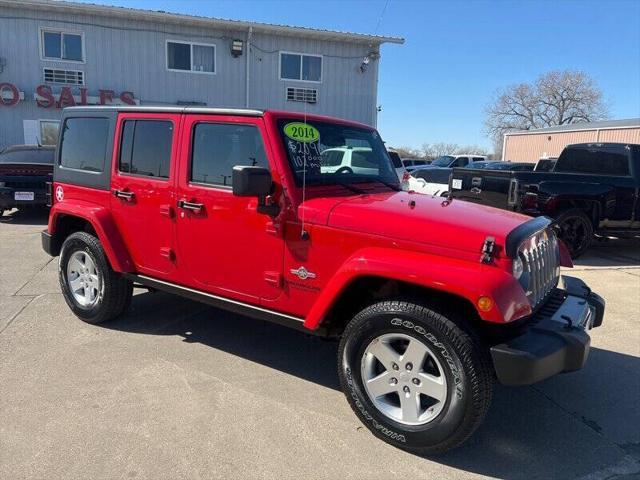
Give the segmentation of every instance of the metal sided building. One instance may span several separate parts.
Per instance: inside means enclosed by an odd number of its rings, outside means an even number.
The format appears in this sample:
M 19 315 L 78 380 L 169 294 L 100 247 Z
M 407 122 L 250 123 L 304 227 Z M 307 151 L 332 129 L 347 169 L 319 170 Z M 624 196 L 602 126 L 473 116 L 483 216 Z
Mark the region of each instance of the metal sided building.
M 64 106 L 94 104 L 194 105 L 202 106 L 288 110 L 335 116 L 375 125 L 377 112 L 377 85 L 381 43 L 404 43 L 398 38 L 165 13 L 153 11 L 48 0 L 0 0 L 0 148 L 14 144 L 55 143 L 61 110 Z
M 608 142 L 640 144 L 640 118 L 582 123 L 571 124 L 538 129 L 512 132 L 504 134 L 503 153 L 503 160 L 526 162 L 535 162 L 541 158 L 558 157 L 566 145 L 580 143 L 600 143 Z

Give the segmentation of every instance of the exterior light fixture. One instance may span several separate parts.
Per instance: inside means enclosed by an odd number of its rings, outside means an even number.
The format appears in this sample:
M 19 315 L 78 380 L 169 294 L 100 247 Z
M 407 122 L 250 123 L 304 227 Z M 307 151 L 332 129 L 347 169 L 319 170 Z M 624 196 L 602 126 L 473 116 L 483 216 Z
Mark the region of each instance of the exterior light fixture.
M 244 44 L 243 40 L 235 39 L 231 41 L 231 46 L 230 50 L 233 57 L 237 57 L 242 55 L 243 51 L 243 44 Z
M 361 64 L 360 66 L 360 70 L 363 74 L 366 71 L 370 62 L 370 59 L 368 55 L 366 55 L 363 59 Z

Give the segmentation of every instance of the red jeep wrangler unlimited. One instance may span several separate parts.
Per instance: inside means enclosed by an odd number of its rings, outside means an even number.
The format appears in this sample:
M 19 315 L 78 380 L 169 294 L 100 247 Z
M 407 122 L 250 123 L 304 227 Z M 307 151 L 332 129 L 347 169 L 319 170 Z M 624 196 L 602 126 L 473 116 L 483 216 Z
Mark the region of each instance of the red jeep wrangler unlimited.
M 76 316 L 95 325 L 122 315 L 131 301 L 133 284 L 171 292 L 226 309 L 320 335 L 339 337 L 338 373 L 343 390 L 356 415 L 377 436 L 398 447 L 423 454 L 438 453 L 459 445 L 478 427 L 489 407 L 494 379 L 508 385 L 532 384 L 561 372 L 580 370 L 587 358 L 590 340 L 585 330 L 602 323 L 605 302 L 578 279 L 560 276 L 560 263 L 571 265 L 544 216 L 536 219 L 479 205 L 401 191 L 392 163 L 377 131 L 365 125 L 323 117 L 270 111 L 159 107 L 78 107 L 65 109 L 54 171 L 53 202 L 47 230 L 42 233 L 43 249 L 59 258 L 59 278 L 64 297 Z M 335 168 L 347 151 L 350 155 L 350 165 Z

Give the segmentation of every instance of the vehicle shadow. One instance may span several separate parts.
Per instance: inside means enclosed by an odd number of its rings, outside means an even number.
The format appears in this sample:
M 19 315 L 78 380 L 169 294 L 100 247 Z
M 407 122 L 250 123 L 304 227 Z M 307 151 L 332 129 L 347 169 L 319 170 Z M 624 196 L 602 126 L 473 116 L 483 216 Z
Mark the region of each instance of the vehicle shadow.
M 581 371 L 560 375 L 530 387 L 510 388 L 496 385 L 493 401 L 485 421 L 470 440 L 457 449 L 437 458 L 430 459 L 449 466 L 490 477 L 509 479 L 528 479 L 576 478 L 603 470 L 620 463 L 626 455 L 638 464 L 633 473 L 640 472 L 640 412 L 637 406 L 640 401 L 640 358 L 592 347 L 587 364 Z M 613 474 L 603 475 L 596 478 L 613 478 Z
M 532 387 L 508 388 L 496 385 L 492 406 L 485 421 L 471 439 L 458 449 L 441 456 L 424 459 L 477 474 L 507 479 L 558 478 L 572 478 L 605 468 L 619 461 L 627 448 L 629 455 L 640 456 L 640 433 L 636 428 L 640 423 L 640 358 L 592 347 L 589 361 L 582 371 L 555 377 Z M 115 330 L 152 335 L 176 335 L 191 343 L 199 343 L 332 389 L 339 390 L 336 368 L 337 342 L 324 340 L 281 326 L 233 314 L 162 293 L 143 293 L 135 295 L 130 313 L 107 326 Z M 623 384 L 627 394 L 620 392 Z
M 337 342 L 324 339 L 282 326 L 238 315 L 160 292 L 135 294 L 130 311 L 123 317 L 106 325 L 107 328 L 129 332 L 156 335 L 175 335 L 183 337 L 183 342 L 198 343 L 250 360 L 326 387 L 338 390 L 339 386 L 336 369 Z
M 621 239 L 609 238 L 596 240 L 587 252 L 574 261 L 575 267 L 582 268 L 640 266 L 640 236 L 633 238 Z
M 49 212 L 47 208 L 29 208 L 25 209 L 14 209 L 4 213 L 4 215 L 0 216 L 0 223 L 4 223 L 16 225 L 31 225 L 35 226 L 40 225 L 45 226 L 48 222 L 48 214 Z

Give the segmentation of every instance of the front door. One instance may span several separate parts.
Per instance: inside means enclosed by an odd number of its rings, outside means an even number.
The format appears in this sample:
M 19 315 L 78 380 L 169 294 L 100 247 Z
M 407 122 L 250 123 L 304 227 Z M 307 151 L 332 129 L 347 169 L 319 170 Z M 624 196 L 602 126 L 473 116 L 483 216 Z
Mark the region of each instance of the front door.
M 174 228 L 175 220 L 174 179 L 177 168 L 174 160 L 177 152 L 180 115 L 170 114 L 136 114 L 132 113 L 119 115 L 116 133 L 117 137 L 111 188 L 111 208 L 116 224 L 135 263 L 138 272 L 164 278 L 171 279 L 175 269 L 175 235 Z
M 271 217 L 256 212 L 257 199 L 233 196 L 231 187 L 232 170 L 235 165 L 248 165 L 269 167 L 266 137 L 261 118 L 200 116 L 190 115 L 184 119 L 180 169 L 177 194 L 178 215 L 177 222 L 178 261 L 187 273 L 184 281 L 195 288 L 253 303 L 277 298 L 281 293 L 284 240 L 273 226 Z

